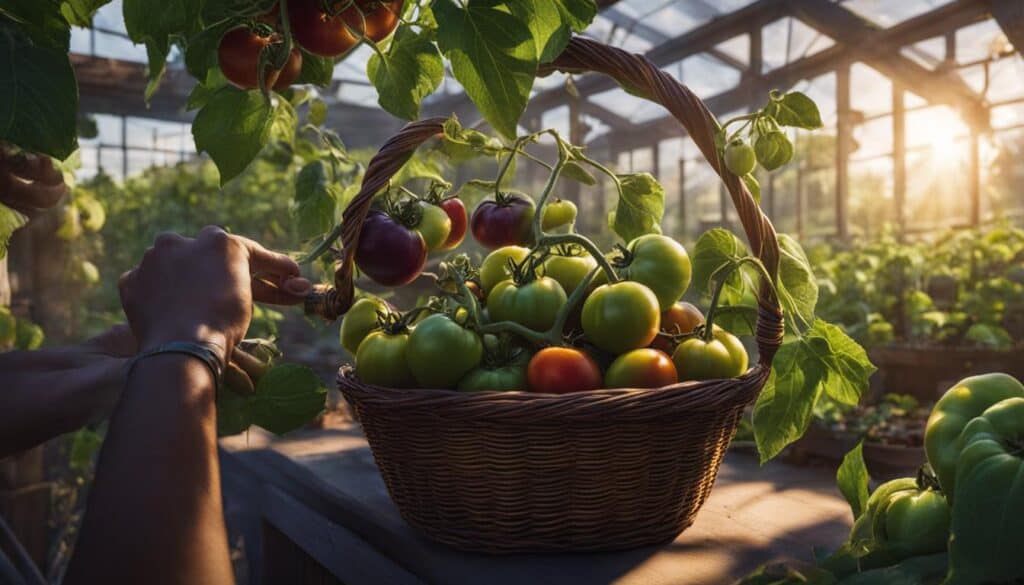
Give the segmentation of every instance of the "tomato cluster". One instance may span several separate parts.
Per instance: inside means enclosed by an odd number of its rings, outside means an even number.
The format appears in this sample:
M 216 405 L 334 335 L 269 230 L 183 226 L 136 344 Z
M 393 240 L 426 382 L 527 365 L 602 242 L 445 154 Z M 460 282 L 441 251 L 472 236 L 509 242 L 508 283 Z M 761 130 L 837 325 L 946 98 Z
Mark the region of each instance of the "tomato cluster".
M 748 356 L 739 339 L 715 325 L 705 326 L 704 315 L 694 305 L 679 301 L 691 283 L 691 263 L 684 246 L 662 234 L 641 235 L 610 254 L 596 256 L 594 244 L 573 232 L 576 208 L 572 203 L 555 200 L 538 211 L 532 199 L 522 193 L 502 192 L 476 206 L 469 223 L 476 242 L 491 250 L 477 266 L 464 254 L 450 256 L 439 265 L 438 296 L 404 314 L 379 299 L 365 298 L 354 304 L 342 323 L 341 342 L 355 357 L 355 374 L 366 383 L 388 387 L 562 393 L 608 388 L 660 388 L 684 381 L 735 377 L 747 370 Z M 362 225 L 354 260 L 363 274 L 384 285 L 399 286 L 420 276 L 429 251 L 451 250 L 461 242 L 467 226 L 466 208 L 458 198 L 418 198 L 406 192 L 397 201 L 390 193 L 380 198 Z M 560 235 L 552 236 L 542 227 L 534 238 L 538 225 L 561 229 Z

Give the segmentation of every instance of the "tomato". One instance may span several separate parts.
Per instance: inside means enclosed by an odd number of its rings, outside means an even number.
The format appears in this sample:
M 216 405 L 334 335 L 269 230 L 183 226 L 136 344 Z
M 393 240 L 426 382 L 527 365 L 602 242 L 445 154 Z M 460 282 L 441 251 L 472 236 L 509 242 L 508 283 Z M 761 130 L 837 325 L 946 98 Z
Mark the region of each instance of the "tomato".
M 692 275 L 691 263 L 685 248 L 670 237 L 656 234 L 647 234 L 634 239 L 629 243 L 624 257 L 615 263 L 622 278 L 643 284 L 652 290 L 656 296 L 662 311 L 668 310 L 688 289 Z
M 402 225 L 380 210 L 371 210 L 363 223 L 355 255 L 355 261 L 361 271 L 375 281 L 386 286 L 397 286 L 408 284 L 420 274 L 426 262 L 427 246 L 421 234 Z
M 1024 385 L 1011 376 L 999 373 L 993 373 L 965 378 L 949 389 L 935 405 L 925 427 L 924 444 L 928 460 L 932 466 L 942 489 L 950 499 L 955 495 L 956 466 L 962 450 L 959 437 L 969 422 L 995 404 L 1005 399 L 1024 396 Z
M 544 274 L 558 281 L 567 294 L 571 294 L 583 281 L 588 274 L 597 266 L 597 261 L 584 250 L 578 246 L 565 246 L 552 251 L 552 255 L 543 262 Z
M 612 363 L 605 374 L 604 385 L 608 388 L 658 388 L 674 384 L 678 381 L 675 365 L 669 356 L 663 352 L 655 349 L 642 348 L 627 352 L 617 357 Z
M 450 229 L 448 237 L 445 241 L 438 249 L 444 251 L 456 248 L 463 240 L 467 231 L 468 223 L 467 211 L 462 200 L 456 197 L 451 197 L 440 202 L 440 207 L 445 211 L 449 218 L 450 224 Z
M 509 267 L 509 260 L 513 260 L 517 264 L 522 262 L 530 253 L 529 249 L 518 246 L 504 246 L 490 253 L 481 264 L 480 273 L 481 286 L 487 294 L 501 281 L 510 279 L 512 275 Z
M 419 220 L 415 228 L 422 235 L 428 250 L 436 250 L 446 243 L 451 230 L 451 221 L 446 211 L 440 207 L 424 201 L 417 202 Z
M 235 85 L 243 89 L 253 89 L 258 87 L 258 75 L 259 57 L 264 48 L 275 42 L 275 35 L 261 36 L 255 31 L 247 27 L 238 27 L 227 32 L 221 39 L 218 49 L 218 60 L 222 71 L 227 79 Z M 275 89 L 285 89 L 298 77 L 301 68 L 302 60 L 301 53 L 297 48 L 293 48 L 284 67 L 278 71 L 268 67 L 265 73 L 266 85 Z
M 921 485 L 912 478 L 900 478 L 880 485 L 871 495 L 861 516 L 857 519 L 851 532 L 850 542 L 866 544 L 871 547 L 897 549 L 907 556 L 923 555 L 945 551 L 949 537 L 950 509 L 942 493 Z
M 530 355 L 524 351 L 519 351 L 509 360 L 502 364 L 482 364 L 469 372 L 458 382 L 457 390 L 470 392 L 481 391 L 524 391 L 528 389 L 527 372 L 527 366 L 530 360 Z
M 366 297 L 356 301 L 344 316 L 340 330 L 340 340 L 342 345 L 350 354 L 355 355 L 361 342 L 372 332 L 379 328 L 378 319 L 378 313 L 390 313 L 391 309 L 387 303 L 381 299 L 374 297 Z
M 541 277 L 521 285 L 511 280 L 505 280 L 497 284 L 488 296 L 487 305 L 491 319 L 495 321 L 513 321 L 535 331 L 546 331 L 554 325 L 559 309 L 564 306 L 567 300 L 567 295 L 558 282 L 548 277 Z
M 479 364 L 483 356 L 483 344 L 478 334 L 465 328 L 444 314 L 434 314 L 427 317 L 417 325 L 410 335 L 406 355 L 408 365 L 419 385 L 424 388 L 441 389 L 454 388 L 460 379 Z
M 736 138 L 726 146 L 724 153 L 724 161 L 727 169 L 731 172 L 741 177 L 754 171 L 756 164 L 756 158 L 754 150 L 750 145 L 740 138 Z
M 350 32 L 342 14 L 331 16 L 325 12 L 322 0 L 289 0 L 288 9 L 291 30 L 294 40 L 309 52 L 322 57 L 335 57 L 345 54 L 359 42 L 358 38 Z
M 573 348 L 557 347 L 548 347 L 537 352 L 530 361 L 527 370 L 528 383 L 532 392 L 559 394 L 599 389 L 603 383 L 600 369 L 596 362 L 584 352 Z
M 375 42 L 379 42 L 389 36 L 397 27 L 402 11 L 404 2 L 400 0 L 391 1 L 371 0 L 354 0 L 354 7 L 344 10 L 343 15 L 346 22 L 353 30 Z
M 355 371 L 360 380 L 367 384 L 395 388 L 412 388 L 416 386 L 416 380 L 407 362 L 407 353 L 410 335 L 406 333 L 388 333 L 384 331 L 376 331 L 368 335 L 360 344 L 356 353 Z
M 575 222 L 577 215 L 577 207 L 572 201 L 557 199 L 546 204 L 543 209 L 541 220 L 541 228 L 545 231 L 554 230 L 558 228 L 571 227 Z
M 692 333 L 698 325 L 704 324 L 704 317 L 700 310 L 692 304 L 687 302 L 677 302 L 661 314 L 660 327 L 661 332 L 673 335 Z M 670 353 L 674 350 L 675 345 L 671 340 L 659 335 L 650 345 L 655 348 Z
M 660 312 L 657 298 L 649 288 L 636 282 L 624 281 L 613 284 L 603 285 L 594 290 L 584 303 L 581 320 L 584 333 L 587 339 L 603 350 L 617 354 L 649 345 L 657 334 L 660 321 Z
M 686 339 L 678 345 L 673 354 L 673 360 L 676 366 L 680 381 L 734 378 L 742 374 L 748 369 L 748 354 L 738 338 L 721 328 L 713 326 L 712 339 L 708 342 L 701 338 Z
M 502 192 L 495 201 L 488 200 L 482 201 L 473 212 L 470 223 L 474 238 L 483 246 L 492 249 L 510 245 L 525 245 L 531 240 L 532 223 L 535 210 L 533 200 L 527 196 L 518 193 Z

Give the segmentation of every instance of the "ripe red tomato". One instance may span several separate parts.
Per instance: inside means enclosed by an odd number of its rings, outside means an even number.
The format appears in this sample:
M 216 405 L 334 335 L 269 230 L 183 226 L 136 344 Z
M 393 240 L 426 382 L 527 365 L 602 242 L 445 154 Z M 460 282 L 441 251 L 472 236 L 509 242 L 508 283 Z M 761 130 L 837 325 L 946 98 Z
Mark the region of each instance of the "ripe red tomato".
M 288 3 L 289 17 L 293 38 L 309 52 L 324 57 L 336 57 L 346 53 L 358 43 L 359 39 L 349 29 L 342 14 L 331 16 L 325 12 L 322 0 L 292 0 Z
M 495 200 L 486 200 L 481 202 L 474 211 L 470 220 L 473 236 L 483 246 L 492 249 L 510 245 L 526 245 L 530 238 L 535 207 L 533 200 L 527 196 L 516 193 L 503 193 Z
M 549 347 L 538 351 L 528 363 L 527 376 L 530 390 L 534 392 L 559 394 L 598 389 L 602 384 L 602 376 L 599 366 L 589 355 L 577 349 L 561 347 Z
M 401 286 L 409 283 L 419 275 L 425 264 L 427 253 L 427 246 L 421 234 L 401 224 L 382 211 L 371 210 L 363 223 L 355 255 L 355 261 L 360 270 L 376 282 L 386 286 Z
M 460 245 L 464 238 L 466 233 L 468 224 L 467 211 L 463 202 L 458 197 L 451 197 L 440 202 L 440 206 L 448 215 L 451 222 L 451 228 L 447 240 L 437 249 L 442 250 L 450 250 L 455 248 Z
M 373 41 L 378 42 L 388 37 L 396 29 L 403 8 L 404 0 L 385 1 L 377 0 L 355 0 L 353 7 L 345 10 L 342 14 L 347 24 L 354 30 Z
M 239 27 L 229 31 L 222 37 L 218 49 L 218 58 L 221 69 L 227 79 L 242 89 L 253 89 L 258 87 L 258 71 L 260 52 L 273 42 L 279 42 L 274 35 L 262 36 L 255 31 L 246 27 Z M 266 82 L 268 86 L 278 90 L 286 88 L 297 78 L 301 70 L 302 62 L 301 52 L 294 46 L 282 70 L 274 70 L 268 67 L 265 73 Z
M 687 302 L 678 302 L 661 314 L 660 332 L 674 335 L 690 333 L 699 325 L 704 324 L 704 317 L 700 310 L 692 304 Z M 659 335 L 651 344 L 652 347 L 670 354 L 674 349 L 675 344 L 669 339 Z
M 641 348 L 622 354 L 614 360 L 607 370 L 604 381 L 607 388 L 659 388 L 677 383 L 678 379 L 677 370 L 673 361 L 666 353 L 655 349 L 647 348 Z

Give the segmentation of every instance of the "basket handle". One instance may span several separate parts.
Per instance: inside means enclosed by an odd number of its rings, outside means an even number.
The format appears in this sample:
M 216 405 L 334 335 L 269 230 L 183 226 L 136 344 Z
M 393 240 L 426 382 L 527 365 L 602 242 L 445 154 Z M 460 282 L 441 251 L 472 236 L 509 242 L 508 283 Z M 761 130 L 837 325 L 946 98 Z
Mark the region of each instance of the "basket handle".
M 702 101 L 685 86 L 641 56 L 582 37 L 573 37 L 564 51 L 552 62 L 541 67 L 541 75 L 557 71 L 572 73 L 596 72 L 608 75 L 629 91 L 662 105 L 681 123 L 711 166 L 722 179 L 729 192 L 752 251 L 763 263 L 772 279 L 777 275 L 780 252 L 775 230 L 740 178 L 726 170 L 715 145 L 718 122 Z M 342 256 L 335 275 L 334 287 L 319 287 L 306 299 L 306 311 L 332 321 L 346 312 L 354 300 L 354 256 L 362 225 L 374 197 L 409 159 L 417 148 L 429 139 L 443 132 L 444 118 L 430 118 L 408 124 L 384 144 L 368 165 L 360 190 L 344 211 L 342 223 Z M 758 317 L 755 335 L 761 364 L 767 368 L 781 344 L 783 335 L 782 314 L 777 297 L 770 283 L 762 283 L 758 295 Z

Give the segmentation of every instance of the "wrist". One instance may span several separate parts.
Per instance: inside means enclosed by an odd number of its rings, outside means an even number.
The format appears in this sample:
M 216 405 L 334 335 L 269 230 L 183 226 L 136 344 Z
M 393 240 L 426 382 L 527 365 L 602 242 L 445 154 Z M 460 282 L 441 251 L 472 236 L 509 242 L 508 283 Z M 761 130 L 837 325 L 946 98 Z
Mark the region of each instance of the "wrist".
M 145 352 L 166 344 L 176 342 L 187 342 L 196 343 L 205 346 L 214 351 L 223 363 L 227 363 L 228 338 L 224 333 L 217 331 L 205 325 L 196 325 L 192 326 L 179 326 L 155 330 L 147 334 L 139 342 L 139 352 Z

